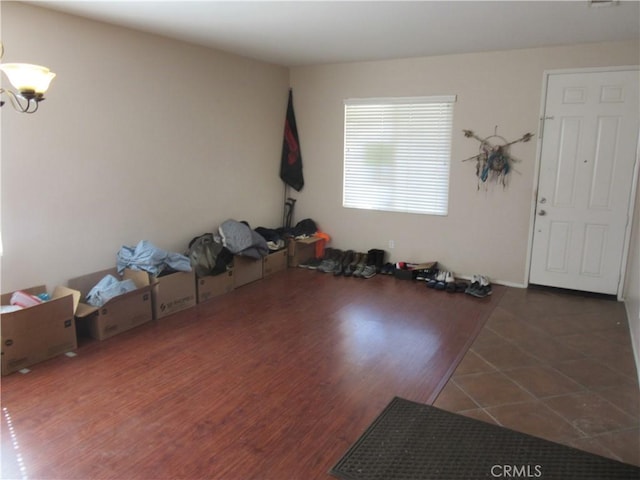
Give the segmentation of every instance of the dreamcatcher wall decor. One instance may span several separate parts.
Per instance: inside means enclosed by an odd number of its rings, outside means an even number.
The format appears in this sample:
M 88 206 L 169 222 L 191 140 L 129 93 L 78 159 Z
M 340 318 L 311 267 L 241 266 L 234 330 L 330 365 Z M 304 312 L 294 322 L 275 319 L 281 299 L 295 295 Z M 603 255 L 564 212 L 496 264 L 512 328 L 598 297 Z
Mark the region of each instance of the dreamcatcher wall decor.
M 476 160 L 476 175 L 478 178 L 478 191 L 481 185 L 491 181 L 500 182 L 505 188 L 507 181 L 507 177 L 514 168 L 512 164 L 519 161 L 510 154 L 510 146 L 516 143 L 523 142 L 528 142 L 533 137 L 533 133 L 526 133 L 519 139 L 509 142 L 503 137 L 497 134 L 497 125 L 494 130 L 494 134 L 485 138 L 478 137 L 472 130 L 462 130 L 466 138 L 474 138 L 480 142 L 479 153 L 462 161 Z

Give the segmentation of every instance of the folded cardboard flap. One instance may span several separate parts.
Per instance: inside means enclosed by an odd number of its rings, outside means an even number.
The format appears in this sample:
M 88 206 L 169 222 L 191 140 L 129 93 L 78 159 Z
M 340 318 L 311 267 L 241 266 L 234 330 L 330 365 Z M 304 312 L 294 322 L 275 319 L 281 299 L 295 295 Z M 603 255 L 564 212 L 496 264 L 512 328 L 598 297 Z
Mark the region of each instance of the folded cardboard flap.
M 36 295 L 36 296 L 41 294 L 46 293 L 46 287 L 43 285 L 37 285 L 39 286 L 32 287 L 25 289 L 19 289 L 22 291 L 31 295 Z M 10 305 L 10 301 L 12 296 L 14 292 L 6 293 L 0 296 L 0 305 Z
M 122 275 L 119 275 L 116 268 L 110 268 L 68 280 L 68 287 L 77 290 L 81 293 L 83 299 L 85 298 L 87 293 L 103 278 L 107 275 L 111 275 L 122 280 L 131 279 L 139 289 L 149 285 L 149 276 L 147 272 L 128 269 L 125 269 Z
M 143 288 L 147 286 L 151 285 L 150 278 L 152 277 L 147 272 L 130 269 L 125 269 L 121 277 L 123 280 L 130 279 L 133 281 L 138 288 Z
M 73 310 L 74 314 L 77 310 L 80 302 L 81 293 L 78 291 L 67 287 L 61 286 L 56 286 L 53 291 L 51 295 L 52 299 L 60 298 L 71 294 L 73 305 Z
M 433 261 L 431 262 L 427 262 L 416 264 L 412 264 L 411 267 L 412 270 L 432 270 L 436 268 L 437 262 Z
M 296 242 L 300 244 L 313 244 L 323 239 L 322 237 L 310 236 L 311 237 L 298 238 L 292 239 Z
M 98 307 L 92 306 L 88 304 L 83 303 L 79 303 L 75 313 L 75 316 L 79 318 L 85 318 L 89 316 L 95 312 L 98 311 Z
M 62 286 L 56 286 L 50 295 L 50 299 L 53 300 L 64 297 L 68 295 L 72 295 L 73 311 L 75 313 L 78 307 L 81 296 L 80 291 L 70 288 Z M 20 291 L 36 296 L 47 293 L 46 287 L 42 285 L 37 286 L 24 289 L 20 289 Z M 9 305 L 12 296 L 14 292 L 2 294 L 0 297 L 0 305 Z M 33 307 L 27 307 L 30 308 L 39 307 L 36 305 Z
M 287 246 L 288 256 L 288 265 L 291 267 L 296 267 L 300 264 L 316 257 L 316 247 L 315 243 L 321 240 L 321 237 L 306 237 L 308 238 L 296 239 L 290 239 Z

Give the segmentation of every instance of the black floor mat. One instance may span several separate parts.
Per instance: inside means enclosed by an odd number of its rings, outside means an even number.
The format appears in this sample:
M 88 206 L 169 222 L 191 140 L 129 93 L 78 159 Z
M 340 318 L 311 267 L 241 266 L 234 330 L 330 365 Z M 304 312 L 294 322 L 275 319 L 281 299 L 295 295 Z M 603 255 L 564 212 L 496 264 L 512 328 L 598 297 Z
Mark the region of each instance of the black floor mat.
M 542 480 L 589 480 L 640 479 L 640 468 L 508 429 L 396 397 L 353 445 L 329 473 L 341 479 L 350 480 L 465 480 L 500 478 L 538 478 Z

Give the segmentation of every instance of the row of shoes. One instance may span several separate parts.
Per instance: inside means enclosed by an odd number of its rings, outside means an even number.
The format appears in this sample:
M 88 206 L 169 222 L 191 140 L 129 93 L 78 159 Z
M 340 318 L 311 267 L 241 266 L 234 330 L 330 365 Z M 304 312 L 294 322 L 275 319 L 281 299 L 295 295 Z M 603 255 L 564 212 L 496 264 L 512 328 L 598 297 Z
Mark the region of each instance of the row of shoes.
M 299 263 L 299 267 L 326 273 L 330 273 L 336 276 L 356 277 L 368 279 L 379 273 L 392 275 L 397 268 L 403 268 L 400 264 L 384 263 L 385 250 L 372 249 L 365 253 L 352 250 L 344 250 L 333 248 L 326 248 L 323 257 Z M 452 293 L 466 293 L 475 297 L 482 298 L 492 294 L 491 284 L 485 275 L 473 275 L 471 283 L 456 280 L 453 272 L 441 270 L 430 271 L 418 272 L 417 280 L 425 281 L 427 287 Z
M 469 294 L 475 297 L 482 298 L 492 294 L 492 288 L 490 283 L 487 277 L 483 275 L 473 275 L 471 283 L 465 291 L 465 293 Z
M 439 290 L 444 290 L 450 293 L 465 293 L 478 298 L 483 298 L 492 294 L 492 288 L 488 277 L 481 275 L 473 275 L 470 283 L 463 281 L 457 281 L 453 273 L 449 271 L 437 271 L 434 275 L 425 279 L 427 287 Z
M 372 249 L 365 253 L 352 250 L 344 250 L 332 248 L 326 248 L 322 259 L 313 259 L 307 262 L 300 263 L 299 267 L 315 270 L 325 273 L 331 273 L 335 276 L 357 277 L 366 279 L 371 278 L 380 272 L 384 257 L 385 251 L 377 249 Z
M 453 272 L 447 271 L 438 271 L 429 278 L 425 278 L 427 287 L 439 290 L 444 290 L 450 293 L 461 293 L 465 292 L 469 285 L 463 281 L 456 281 Z

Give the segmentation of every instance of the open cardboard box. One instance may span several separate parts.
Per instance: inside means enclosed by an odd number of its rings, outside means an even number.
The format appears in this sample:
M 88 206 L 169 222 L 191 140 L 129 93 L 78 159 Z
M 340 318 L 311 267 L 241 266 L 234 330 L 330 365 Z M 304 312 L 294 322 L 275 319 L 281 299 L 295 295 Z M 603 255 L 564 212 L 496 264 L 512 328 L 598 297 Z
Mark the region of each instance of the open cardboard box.
M 115 268 L 111 268 L 69 280 L 68 286 L 80 292 L 81 298 L 85 299 L 88 292 L 105 276 L 110 274 L 121 280 L 130 279 L 136 284 L 137 289 L 113 298 L 100 307 L 96 307 L 80 302 L 76 311 L 76 317 L 78 321 L 87 323 L 90 336 L 99 340 L 104 340 L 125 331 L 150 321 L 152 316 L 151 286 L 147 272 L 126 269 L 121 277 Z
M 288 266 L 292 267 L 296 267 L 301 263 L 314 259 L 316 256 L 316 247 L 315 243 L 321 240 L 321 237 L 309 237 L 301 239 L 290 239 L 287 246 L 288 254 Z
M 245 256 L 235 255 L 233 261 L 233 266 L 234 288 L 236 288 L 263 278 L 263 259 L 255 259 Z
M 160 276 L 149 276 L 149 280 L 152 287 L 153 318 L 157 320 L 182 310 L 192 307 L 196 305 L 196 296 L 195 273 L 193 272 L 176 272 Z
M 229 270 L 218 275 L 207 276 L 196 278 L 197 292 L 197 302 L 202 303 L 224 294 L 231 292 L 234 288 L 234 281 L 233 270 Z
M 288 258 L 286 249 L 282 249 L 271 253 L 264 257 L 263 258 L 263 276 L 266 277 L 275 273 L 283 270 L 287 268 Z
M 437 262 L 426 262 L 422 263 L 416 264 L 411 264 L 405 269 L 400 269 L 398 268 L 394 269 L 394 277 L 405 280 L 415 280 L 419 272 L 422 272 L 428 275 L 430 275 L 434 273 L 437 266 Z
M 80 292 L 69 288 L 57 286 L 51 294 L 51 299 L 40 304 L 0 315 L 2 342 L 2 351 L 1 372 L 3 376 L 30 366 L 40 362 L 77 349 L 77 341 L 74 317 L 74 313 L 79 304 Z M 47 292 L 44 285 L 21 290 L 34 296 Z M 9 305 L 12 292 L 0 296 L 0 304 Z

